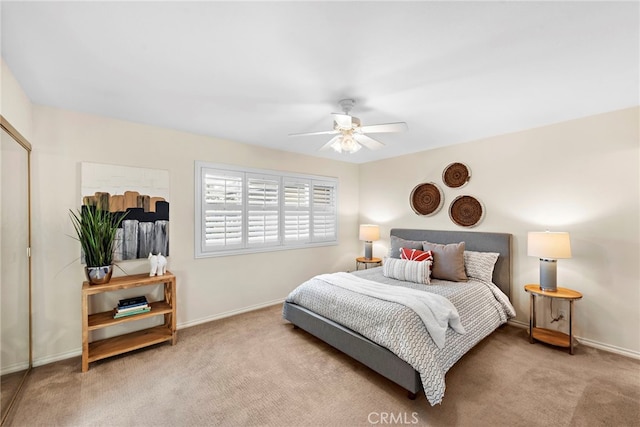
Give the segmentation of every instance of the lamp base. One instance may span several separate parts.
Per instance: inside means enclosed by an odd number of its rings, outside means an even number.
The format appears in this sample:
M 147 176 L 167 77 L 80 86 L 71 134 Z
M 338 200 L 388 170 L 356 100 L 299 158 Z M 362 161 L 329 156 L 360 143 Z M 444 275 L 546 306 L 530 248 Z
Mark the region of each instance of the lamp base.
M 372 259 L 372 241 L 365 241 L 365 259 Z
M 557 260 L 551 259 L 544 259 L 540 258 L 540 286 L 541 290 L 551 292 L 557 292 Z

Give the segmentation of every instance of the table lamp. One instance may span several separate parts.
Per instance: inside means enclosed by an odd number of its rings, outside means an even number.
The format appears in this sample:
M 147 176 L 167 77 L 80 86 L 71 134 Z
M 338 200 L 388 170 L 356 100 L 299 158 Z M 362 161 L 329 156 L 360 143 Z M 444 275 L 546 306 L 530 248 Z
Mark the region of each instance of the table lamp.
M 379 227 L 378 225 L 366 224 L 361 224 L 359 230 L 359 240 L 365 241 L 365 259 L 372 259 L 372 241 L 380 239 Z
M 540 288 L 545 291 L 549 291 L 553 292 L 557 291 L 557 259 L 571 258 L 571 250 L 569 233 L 565 232 L 528 232 L 528 256 L 537 256 L 540 260 Z

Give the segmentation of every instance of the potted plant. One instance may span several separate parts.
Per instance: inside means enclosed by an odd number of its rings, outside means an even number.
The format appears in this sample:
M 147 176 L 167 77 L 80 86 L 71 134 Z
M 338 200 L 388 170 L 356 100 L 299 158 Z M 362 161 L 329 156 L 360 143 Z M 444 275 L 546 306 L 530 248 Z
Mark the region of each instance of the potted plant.
M 79 212 L 70 211 L 70 217 L 80 243 L 86 264 L 85 271 L 88 281 L 92 284 L 100 284 L 109 282 L 113 271 L 114 242 L 117 230 L 128 212 L 113 213 L 94 206 L 83 206 Z

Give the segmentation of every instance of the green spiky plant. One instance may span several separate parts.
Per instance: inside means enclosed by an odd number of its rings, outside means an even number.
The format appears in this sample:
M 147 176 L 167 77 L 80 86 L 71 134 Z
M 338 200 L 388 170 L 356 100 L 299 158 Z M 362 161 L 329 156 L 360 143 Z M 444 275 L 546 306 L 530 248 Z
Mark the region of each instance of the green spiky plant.
M 113 263 L 114 243 L 117 230 L 127 214 L 126 212 L 116 214 L 94 207 L 84 207 L 77 212 L 70 210 L 70 217 L 82 249 L 87 267 L 98 267 L 111 265 Z

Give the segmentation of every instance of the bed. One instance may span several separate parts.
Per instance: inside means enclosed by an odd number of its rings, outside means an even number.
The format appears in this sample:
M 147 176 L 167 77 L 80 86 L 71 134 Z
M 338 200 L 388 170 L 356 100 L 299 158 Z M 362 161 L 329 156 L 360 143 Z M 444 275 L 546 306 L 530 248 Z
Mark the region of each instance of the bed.
M 392 247 L 400 242 L 417 244 L 424 241 L 441 244 L 453 244 L 464 242 L 465 253 L 498 253 L 489 284 L 486 277 L 482 280 L 470 277 L 468 281 L 455 282 L 442 280 L 432 280 L 430 285 L 401 281 L 383 275 L 384 267 L 372 268 L 351 273 L 367 282 L 380 282 L 386 285 L 425 290 L 446 297 L 458 310 L 465 333 L 456 332 L 450 327 L 446 329 L 444 344 L 441 348 L 426 330 L 418 315 L 403 305 L 358 294 L 323 282 L 325 275 L 317 276 L 293 290 L 283 305 L 283 317 L 295 326 L 313 335 L 362 363 L 407 390 L 412 400 L 422 390 L 431 405 L 441 403 L 445 390 L 444 377 L 449 368 L 475 345 L 516 314 L 509 302 L 511 282 L 511 235 L 504 233 L 402 229 L 397 228 L 390 231 Z M 309 289 L 319 289 L 318 295 L 308 296 Z

